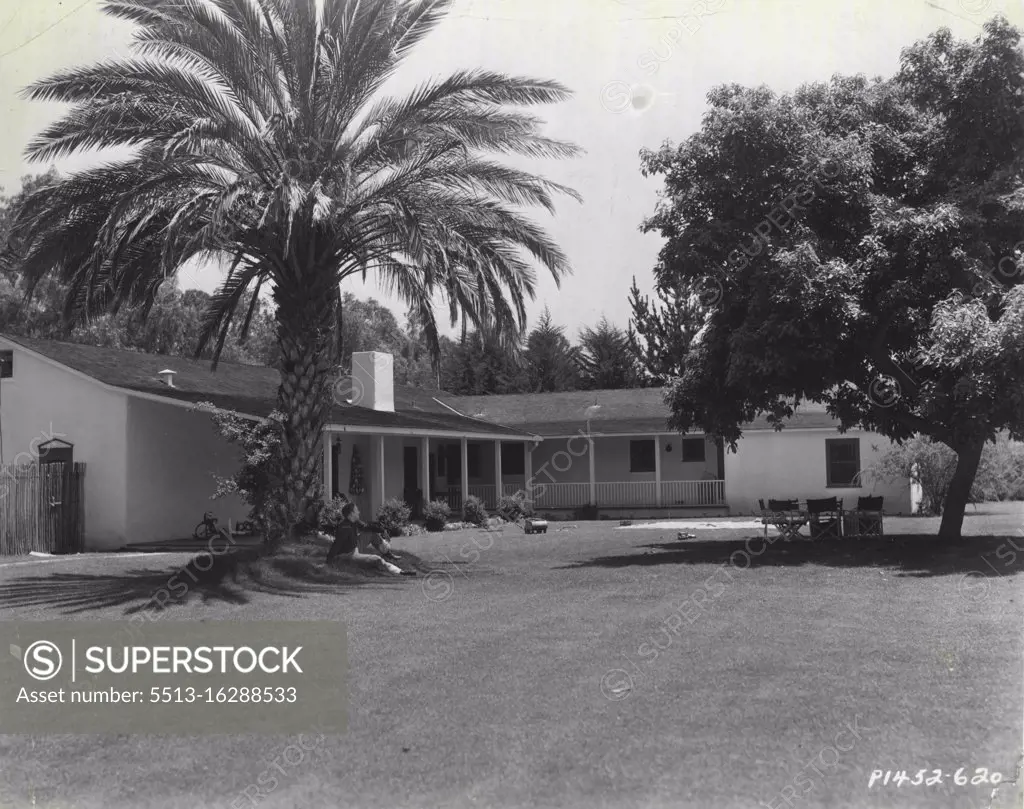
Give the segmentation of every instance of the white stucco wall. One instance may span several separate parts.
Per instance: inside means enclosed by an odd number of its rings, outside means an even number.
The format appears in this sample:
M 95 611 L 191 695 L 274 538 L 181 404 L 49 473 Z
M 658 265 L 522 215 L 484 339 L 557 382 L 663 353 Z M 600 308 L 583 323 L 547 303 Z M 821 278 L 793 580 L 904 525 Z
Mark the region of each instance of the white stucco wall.
M 216 486 L 214 475 L 229 476 L 237 470 L 240 460 L 240 452 L 217 433 L 209 414 L 191 411 L 183 407 L 127 396 L 127 534 L 131 542 L 150 542 L 190 537 L 205 511 L 211 511 L 226 528 L 230 519 L 236 522 L 248 518 L 248 507 L 238 496 L 210 500 Z
M 745 514 L 757 511 L 759 499 L 812 498 L 836 497 L 844 499 L 844 507 L 854 507 L 859 496 L 880 495 L 885 497 L 884 506 L 886 513 L 909 514 L 911 510 L 909 481 L 904 483 L 884 483 L 865 475 L 860 488 L 828 488 L 827 483 L 825 440 L 836 438 L 858 438 L 860 442 L 860 469 L 865 470 L 892 446 L 890 440 L 873 433 L 852 430 L 842 434 L 835 430 L 799 430 L 785 429 L 781 431 L 747 431 L 738 442 L 735 455 L 727 449 L 725 457 L 725 486 L 727 503 L 732 514 Z
M 14 350 L 14 376 L 0 381 L 0 430 L 2 434 L 4 463 L 35 461 L 33 451 L 44 441 L 55 436 L 74 444 L 74 462 L 85 462 L 85 545 L 87 550 L 102 550 L 120 547 L 127 539 L 125 489 L 127 476 L 125 418 L 127 404 L 125 395 L 107 389 L 95 381 L 32 354 L 15 344 L 0 338 L 0 348 Z

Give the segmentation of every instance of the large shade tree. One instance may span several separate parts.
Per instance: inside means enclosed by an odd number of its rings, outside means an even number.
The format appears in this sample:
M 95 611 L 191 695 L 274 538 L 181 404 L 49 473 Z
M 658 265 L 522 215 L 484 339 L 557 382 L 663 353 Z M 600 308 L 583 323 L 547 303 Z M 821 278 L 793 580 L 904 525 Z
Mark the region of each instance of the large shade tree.
M 667 392 L 675 429 L 700 427 L 735 444 L 743 423 L 763 412 L 781 426 L 799 400 L 821 401 L 845 428 L 858 425 L 901 441 L 920 434 L 942 442 L 958 454 L 939 533 L 943 538 L 959 538 L 965 508 L 985 442 L 1005 428 L 1016 439 L 1024 434 L 1024 170 L 1024 63 L 1018 31 L 1001 18 L 993 18 L 974 42 L 957 41 L 944 29 L 903 51 L 899 71 L 888 80 L 837 76 L 781 96 L 765 88 L 720 87 L 712 91 L 701 129 L 678 146 L 667 144 L 642 156 L 644 173 L 665 178 L 663 201 L 644 226 L 667 238 L 654 274 L 658 291 L 678 300 L 699 300 L 689 330 L 694 338 L 675 349 L 678 374 Z M 637 307 L 643 330 L 665 345 L 657 306 Z
M 552 211 L 554 196 L 572 191 L 488 157 L 489 152 L 538 157 L 572 156 L 577 148 L 542 135 L 539 119 L 524 108 L 567 99 L 567 89 L 555 82 L 471 69 L 423 83 L 403 98 L 381 92 L 408 55 L 440 23 L 452 0 L 111 0 L 103 10 L 138 25 L 130 56 L 65 71 L 29 86 L 28 98 L 72 104 L 69 112 L 30 143 L 28 158 L 46 162 L 91 148 L 127 147 L 124 158 L 61 179 L 25 201 L 19 225 L 25 230 L 27 267 L 35 279 L 55 271 L 71 285 L 65 313 L 73 319 L 128 302 L 147 304 L 186 262 L 215 258 L 224 261 L 229 272 L 209 311 L 202 342 L 218 346 L 234 320 L 248 321 L 251 311 L 239 306 L 256 289 L 270 287 L 275 304 L 281 378 L 277 407 L 284 414 L 277 479 L 283 495 L 277 517 L 282 535 L 315 510 L 320 483 L 318 442 L 330 402 L 330 378 L 337 359 L 340 283 L 347 276 L 372 274 L 414 310 L 431 349 L 438 349 L 434 301 L 481 327 L 516 333 L 525 325 L 525 301 L 535 294 L 535 266 L 546 268 L 557 280 L 570 270 L 563 252 L 522 211 L 535 205 Z

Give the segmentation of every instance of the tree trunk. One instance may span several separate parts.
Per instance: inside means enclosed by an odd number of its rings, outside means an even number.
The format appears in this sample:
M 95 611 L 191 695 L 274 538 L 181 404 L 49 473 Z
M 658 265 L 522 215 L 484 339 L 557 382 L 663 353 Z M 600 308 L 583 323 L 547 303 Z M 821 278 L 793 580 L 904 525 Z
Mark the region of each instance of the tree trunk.
M 277 405 L 284 417 L 274 484 L 279 493 L 273 505 L 275 528 L 272 542 L 297 539 L 299 523 L 311 521 L 315 516 L 322 497 L 322 433 L 329 417 L 332 403 L 331 378 L 336 363 L 335 296 L 316 283 L 318 272 L 308 272 L 300 282 L 288 285 L 289 289 L 275 288 L 281 380 Z
M 956 448 L 958 460 L 943 506 L 939 535 L 940 540 L 949 541 L 956 541 L 961 539 L 962 525 L 966 509 L 985 443 L 984 438 L 974 439 Z

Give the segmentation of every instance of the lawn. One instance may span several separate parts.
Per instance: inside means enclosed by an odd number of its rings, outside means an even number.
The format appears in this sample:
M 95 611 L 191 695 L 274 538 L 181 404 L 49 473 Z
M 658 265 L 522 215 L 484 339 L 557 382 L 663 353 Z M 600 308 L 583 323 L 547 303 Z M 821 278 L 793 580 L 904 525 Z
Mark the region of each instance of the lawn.
M 350 652 L 348 733 L 328 738 L 276 776 L 275 788 L 258 796 L 260 807 L 759 807 L 1019 807 L 1013 786 L 1000 788 L 951 785 L 956 768 L 998 770 L 1009 783 L 1018 772 L 1022 738 L 1022 597 L 1024 506 L 983 506 L 965 522 L 970 541 L 957 550 L 934 551 L 935 520 L 889 519 L 893 542 L 761 543 L 752 529 L 696 530 L 696 539 L 678 541 L 674 529 L 620 529 L 615 522 L 552 524 L 548 534 L 526 536 L 515 526 L 499 532 L 458 532 L 395 541 L 395 548 L 423 559 L 420 578 L 359 579 L 302 586 L 227 578 L 166 611 L 175 620 L 337 620 L 347 627 Z M 0 737 L 0 807 L 242 807 L 256 805 L 241 794 L 296 740 L 294 736 L 178 737 L 174 736 Z M 125 618 L 188 559 L 187 555 L 73 558 L 22 565 L 0 560 L 0 614 L 6 620 Z M 873 770 L 905 770 L 910 778 L 923 768 L 946 771 L 947 786 L 868 785 Z

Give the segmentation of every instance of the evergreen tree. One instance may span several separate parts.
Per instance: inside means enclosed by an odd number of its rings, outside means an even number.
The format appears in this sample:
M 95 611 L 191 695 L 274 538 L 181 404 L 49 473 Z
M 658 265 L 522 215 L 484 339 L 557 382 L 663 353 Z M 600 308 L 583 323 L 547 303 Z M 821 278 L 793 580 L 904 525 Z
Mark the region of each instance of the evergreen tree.
M 442 388 L 455 395 L 480 395 L 518 393 L 528 390 L 523 367 L 521 344 L 517 341 L 504 346 L 496 339 L 478 331 L 472 331 L 464 334 L 458 342 L 450 344 L 450 352 L 445 358 L 442 365 Z
M 644 381 L 636 355 L 626 332 L 611 323 L 603 316 L 595 328 L 585 327 L 580 331 L 578 357 L 581 386 L 587 389 L 621 389 L 641 387 Z
M 549 310 L 546 306 L 537 325 L 528 336 L 524 354 L 526 379 L 529 392 L 554 392 L 576 390 L 580 382 L 577 370 L 577 351 L 565 336 L 563 328 L 553 324 Z
M 641 295 L 634 279 L 630 299 L 632 314 L 627 337 L 635 354 L 653 382 L 665 384 L 674 377 L 682 375 L 686 357 L 696 336 L 703 326 L 706 309 L 705 301 L 710 303 L 715 289 L 713 285 L 701 295 L 685 284 L 685 289 L 665 289 L 657 292 L 664 305 L 660 308 L 647 297 Z

